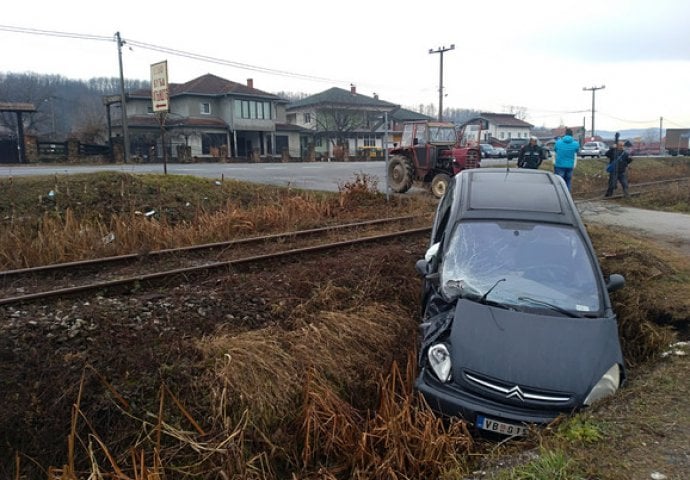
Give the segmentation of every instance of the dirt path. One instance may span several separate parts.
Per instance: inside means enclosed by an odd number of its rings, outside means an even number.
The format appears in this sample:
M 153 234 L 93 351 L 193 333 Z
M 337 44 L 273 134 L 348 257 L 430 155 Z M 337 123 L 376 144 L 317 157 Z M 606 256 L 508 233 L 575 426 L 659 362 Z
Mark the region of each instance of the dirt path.
M 629 230 L 678 250 L 690 256 L 690 215 L 679 213 L 666 212 L 627 207 L 613 202 L 595 201 L 578 202 L 578 208 L 585 223 L 595 223 L 616 226 Z

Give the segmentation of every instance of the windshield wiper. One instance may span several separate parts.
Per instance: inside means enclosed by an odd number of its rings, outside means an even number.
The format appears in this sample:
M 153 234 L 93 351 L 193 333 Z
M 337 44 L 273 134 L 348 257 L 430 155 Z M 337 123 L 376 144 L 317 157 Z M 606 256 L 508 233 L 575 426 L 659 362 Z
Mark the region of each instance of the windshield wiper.
M 534 304 L 543 306 L 558 312 L 569 317 L 574 318 L 582 318 L 581 315 L 576 314 L 566 309 L 548 302 L 525 296 L 521 296 L 517 299 L 521 301 L 526 301 L 530 302 Z
M 480 298 L 480 302 L 485 304 L 488 296 L 495 287 L 501 282 L 506 281 L 506 278 L 502 278 L 502 279 L 497 280 L 491 288 Z

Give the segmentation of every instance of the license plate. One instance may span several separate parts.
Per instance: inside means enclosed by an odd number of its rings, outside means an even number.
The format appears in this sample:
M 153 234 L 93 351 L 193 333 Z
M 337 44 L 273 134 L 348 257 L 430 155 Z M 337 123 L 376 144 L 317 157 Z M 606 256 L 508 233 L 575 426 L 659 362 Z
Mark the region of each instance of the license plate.
M 514 436 L 523 436 L 528 434 L 528 427 L 506 423 L 490 419 L 480 415 L 476 419 L 475 425 L 481 429 L 505 435 Z

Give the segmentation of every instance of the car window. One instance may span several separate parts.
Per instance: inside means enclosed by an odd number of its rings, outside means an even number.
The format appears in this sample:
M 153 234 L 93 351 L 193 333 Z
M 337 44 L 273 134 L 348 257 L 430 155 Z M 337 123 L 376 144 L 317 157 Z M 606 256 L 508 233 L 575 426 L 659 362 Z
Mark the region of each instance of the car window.
M 465 295 L 472 296 L 483 295 L 496 284 L 488 299 L 510 305 L 525 305 L 520 297 L 528 297 L 579 313 L 598 312 L 601 307 L 597 276 L 583 239 L 574 228 L 562 226 L 537 224 L 528 222 L 505 222 L 471 221 L 458 223 L 444 252 L 441 271 L 441 292 L 449 300 Z

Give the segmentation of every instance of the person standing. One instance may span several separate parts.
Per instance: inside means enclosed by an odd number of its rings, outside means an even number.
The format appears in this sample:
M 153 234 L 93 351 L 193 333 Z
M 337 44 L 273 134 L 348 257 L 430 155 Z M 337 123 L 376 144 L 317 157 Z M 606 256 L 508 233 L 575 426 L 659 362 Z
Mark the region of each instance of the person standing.
M 613 192 L 617 187 L 617 183 L 620 182 L 625 197 L 629 197 L 628 188 L 627 168 L 633 159 L 625 149 L 623 141 L 618 141 L 616 145 L 611 147 L 605 154 L 609 160 L 609 164 L 606 169 L 609 173 L 608 187 L 605 196 L 606 197 L 612 196 Z
M 545 153 L 542 147 L 537 142 L 537 137 L 532 136 L 527 144 L 526 144 L 519 150 L 517 166 L 520 168 L 538 169 L 545 157 Z
M 566 128 L 565 135 L 556 141 L 554 149 L 555 150 L 554 173 L 562 177 L 564 180 L 569 190 L 571 190 L 572 175 L 575 164 L 576 157 L 580 146 L 578 141 L 574 140 L 572 131 L 570 128 Z

